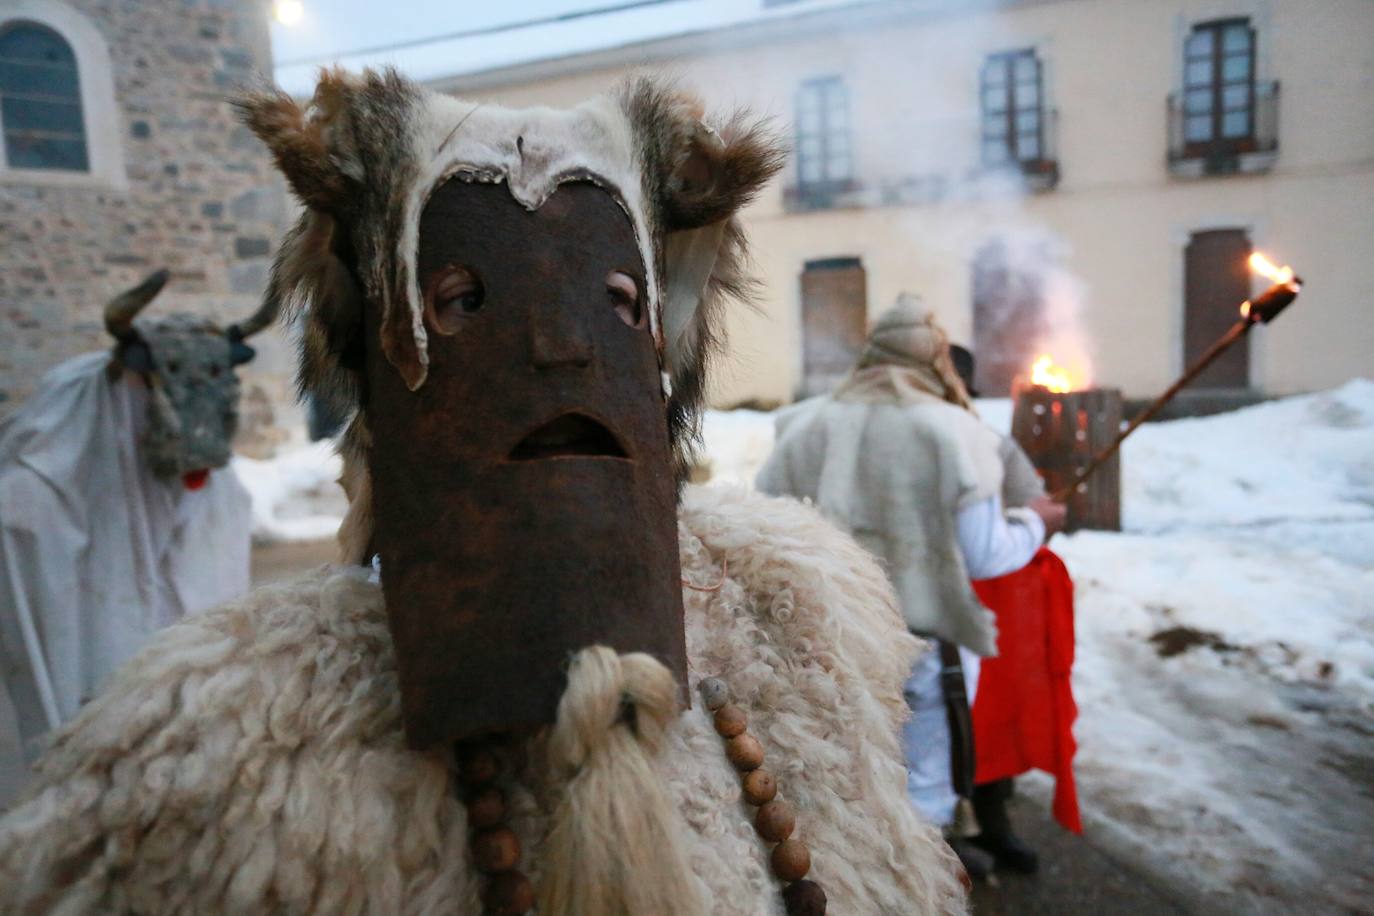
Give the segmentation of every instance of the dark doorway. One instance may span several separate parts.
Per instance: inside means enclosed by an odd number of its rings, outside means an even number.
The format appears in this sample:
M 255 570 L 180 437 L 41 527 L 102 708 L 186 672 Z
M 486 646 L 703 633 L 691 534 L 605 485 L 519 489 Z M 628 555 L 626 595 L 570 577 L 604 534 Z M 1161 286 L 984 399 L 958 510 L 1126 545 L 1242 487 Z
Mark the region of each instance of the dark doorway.
M 1249 297 L 1251 281 L 1247 260 L 1252 250 L 1246 230 L 1225 229 L 1193 233 L 1185 254 L 1184 366 L 1189 365 L 1236 322 L 1240 304 Z M 1248 340 L 1244 337 L 1198 377 L 1194 387 L 1209 388 L 1246 388 L 1249 384 Z
M 803 371 L 800 396 L 808 397 L 830 391 L 853 367 L 865 341 L 867 316 L 866 273 L 859 258 L 843 257 L 806 262 L 801 279 Z
M 974 352 L 976 357 L 975 386 L 981 395 L 997 397 L 1009 395 L 1014 379 L 1027 373 L 1047 332 L 1041 275 L 1014 264 L 1005 241 L 995 240 L 980 248 L 973 265 Z

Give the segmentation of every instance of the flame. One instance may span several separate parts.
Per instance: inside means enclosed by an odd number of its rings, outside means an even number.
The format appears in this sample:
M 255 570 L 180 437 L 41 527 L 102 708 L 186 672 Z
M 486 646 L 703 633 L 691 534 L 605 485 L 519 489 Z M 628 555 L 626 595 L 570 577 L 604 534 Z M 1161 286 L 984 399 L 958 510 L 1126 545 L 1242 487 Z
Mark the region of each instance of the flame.
M 1285 266 L 1281 268 L 1275 265 L 1259 252 L 1253 252 L 1249 259 L 1249 264 L 1252 270 L 1269 280 L 1275 284 L 1286 284 L 1292 282 L 1294 278 L 1294 273 L 1291 267 Z
M 1055 364 L 1050 354 L 1040 354 L 1033 363 L 1031 369 L 1031 383 L 1044 388 L 1054 393 L 1067 393 L 1073 390 L 1073 382 L 1070 372 L 1065 368 Z
M 1240 313 L 1243 318 L 1248 318 L 1252 308 L 1251 301 L 1247 300 L 1240 304 Z

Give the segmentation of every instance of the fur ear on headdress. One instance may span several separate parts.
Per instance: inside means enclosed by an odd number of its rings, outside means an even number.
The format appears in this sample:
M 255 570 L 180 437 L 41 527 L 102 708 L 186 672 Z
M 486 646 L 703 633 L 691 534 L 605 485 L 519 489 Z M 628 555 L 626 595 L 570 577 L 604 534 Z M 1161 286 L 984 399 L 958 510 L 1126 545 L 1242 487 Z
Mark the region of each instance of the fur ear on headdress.
M 346 117 L 348 96 L 355 83 L 343 70 L 323 70 L 312 101 L 304 110 L 287 94 L 275 87 L 243 94 L 233 101 L 241 120 L 269 147 L 279 168 L 301 201 L 312 209 L 332 213 L 349 202 L 350 179 L 360 178 L 360 166 L 340 122 Z
M 344 416 L 357 407 L 364 342 L 362 338 L 363 291 L 341 257 L 347 241 L 339 238 L 341 228 L 333 216 L 307 209 L 284 237 L 276 255 L 264 298 L 291 312 L 301 311 L 300 358 L 297 381 L 301 394 L 315 397 L 329 412 Z
M 393 243 L 390 212 L 410 175 L 410 146 L 405 133 L 416 88 L 393 70 L 367 71 L 355 76 L 336 69 L 322 71 L 311 103 L 304 109 L 281 90 L 269 89 L 245 94 L 236 101 L 242 120 L 263 140 L 306 210 L 279 250 L 266 297 L 305 308 L 299 383 L 302 391 L 325 399 L 342 412 L 356 407 L 363 292 L 382 306 L 382 348 L 413 390 L 423 381 L 425 359 L 415 340 L 408 311 L 391 307 L 397 290 L 406 288 L 404 277 L 389 272 L 380 253 Z
M 622 91 L 622 106 L 630 119 L 646 170 L 645 184 L 658 226 L 665 234 L 663 277 L 663 323 L 665 358 L 673 388 L 669 406 L 669 426 L 675 442 L 686 443 L 704 398 L 708 362 L 724 341 L 723 314 L 727 300 L 749 301 L 754 286 L 748 275 L 746 238 L 736 215 L 782 167 L 786 158 L 781 144 L 762 123 L 739 113 L 715 130 L 705 122 L 700 101 L 644 78 L 630 82 Z M 692 457 L 679 446 L 680 474 Z

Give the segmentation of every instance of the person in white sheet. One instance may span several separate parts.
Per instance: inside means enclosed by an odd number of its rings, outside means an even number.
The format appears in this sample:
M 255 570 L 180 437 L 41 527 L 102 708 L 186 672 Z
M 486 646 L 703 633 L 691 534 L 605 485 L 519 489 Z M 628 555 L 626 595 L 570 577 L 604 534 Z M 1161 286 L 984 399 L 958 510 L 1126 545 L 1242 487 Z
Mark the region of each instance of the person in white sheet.
M 154 632 L 184 616 L 238 596 L 249 588 L 250 496 L 227 465 L 240 395 L 233 368 L 254 355 L 243 339 L 265 325 L 271 316 L 261 314 L 226 330 L 200 317 L 181 314 L 134 320 L 168 279 L 165 271 L 111 300 L 105 311 L 106 326 L 116 341 L 112 352 L 86 354 L 61 363 L 43 377 L 34 395 L 0 426 L 0 692 L 0 809 L 18 789 L 26 762 L 36 758 L 43 736 L 69 719 Z
M 854 372 L 829 397 L 779 415 L 776 448 L 758 476 L 757 485 L 764 492 L 806 498 L 886 563 L 910 630 L 939 644 L 919 659 L 905 688 L 912 714 L 904 732 L 910 800 L 929 821 L 944 827 L 971 873 L 984 873 L 991 863 L 961 841 L 970 826 L 973 759 L 968 714 L 979 658 L 996 654 L 996 634 L 991 613 L 978 601 L 969 580 L 998 577 L 1021 568 L 1064 522 L 1064 508 L 1042 497 L 1017 510 L 1002 506 L 1003 469 L 999 435 L 979 421 L 950 359 L 947 335 L 918 298 L 905 293 L 874 325 Z

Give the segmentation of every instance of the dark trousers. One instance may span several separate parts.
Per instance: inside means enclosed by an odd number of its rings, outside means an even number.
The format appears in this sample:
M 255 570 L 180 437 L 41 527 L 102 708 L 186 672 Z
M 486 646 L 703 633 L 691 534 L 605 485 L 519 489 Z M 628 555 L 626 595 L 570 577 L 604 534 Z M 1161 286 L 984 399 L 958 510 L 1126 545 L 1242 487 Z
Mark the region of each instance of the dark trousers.
M 1013 796 L 1013 778 L 1006 778 L 977 785 L 974 790 L 972 799 L 976 816 L 985 838 L 991 838 L 1011 834 L 1011 828 L 1005 803 Z

